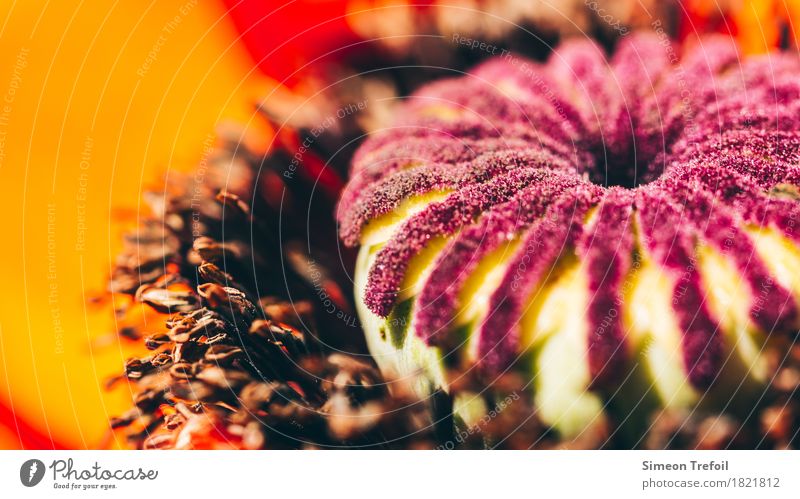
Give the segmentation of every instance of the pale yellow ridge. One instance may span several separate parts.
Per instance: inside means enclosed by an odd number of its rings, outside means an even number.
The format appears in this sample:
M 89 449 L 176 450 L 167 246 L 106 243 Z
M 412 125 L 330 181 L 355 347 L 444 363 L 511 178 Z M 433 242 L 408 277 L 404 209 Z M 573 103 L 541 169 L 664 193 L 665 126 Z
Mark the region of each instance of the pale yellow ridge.
M 420 212 L 432 203 L 440 201 L 447 197 L 453 191 L 449 190 L 437 190 L 410 197 L 400 202 L 396 209 L 390 212 L 370 220 L 362 229 L 361 238 L 360 242 L 361 246 L 371 246 L 388 241 L 407 219 Z

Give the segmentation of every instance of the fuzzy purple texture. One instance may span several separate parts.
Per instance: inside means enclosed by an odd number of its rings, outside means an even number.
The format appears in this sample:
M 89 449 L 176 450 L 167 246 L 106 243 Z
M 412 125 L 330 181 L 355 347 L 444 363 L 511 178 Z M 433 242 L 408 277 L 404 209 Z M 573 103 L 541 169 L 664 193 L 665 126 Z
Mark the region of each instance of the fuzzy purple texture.
M 340 220 L 340 235 L 346 244 L 357 245 L 363 227 L 372 219 L 392 211 L 404 200 L 415 194 L 421 194 L 437 190 L 462 188 L 478 183 L 482 183 L 509 172 L 523 168 L 535 168 L 570 171 L 569 164 L 548 152 L 531 148 L 486 153 L 468 162 L 454 165 L 443 163 L 424 165 L 392 174 L 368 187 L 349 210 L 345 211 Z
M 579 178 L 557 172 L 545 172 L 543 180 L 524 188 L 506 203 L 494 207 L 486 212 L 476 224 L 465 229 L 453 239 L 437 258 L 417 300 L 419 305 L 415 308 L 413 321 L 422 338 L 433 345 L 446 334 L 453 321 L 458 307 L 457 296 L 463 285 L 484 256 L 517 237 L 518 233 L 528 227 L 540 217 L 548 206 L 566 191 L 572 196 L 571 190 L 583 181 Z
M 747 235 L 738 225 L 732 216 L 715 208 L 715 203 L 718 198 L 714 198 L 706 191 L 687 193 L 685 184 L 677 184 L 673 190 L 673 197 L 680 202 L 688 213 L 687 222 L 693 225 L 702 239 L 714 246 L 718 253 L 732 261 L 749 285 L 753 301 L 750 312 L 751 319 L 764 331 L 771 332 L 775 330 L 786 331 L 797 323 L 798 313 L 795 302 L 791 293 L 775 281 Z
M 585 261 L 587 270 L 589 299 L 586 314 L 588 326 L 588 359 L 591 376 L 596 383 L 602 383 L 618 377 L 624 364 L 621 360 L 626 358 L 625 331 L 622 321 L 624 301 L 623 290 L 625 278 L 631 267 L 631 255 L 634 245 L 632 226 L 634 191 L 618 188 L 612 188 L 597 207 L 596 221 L 593 227 L 587 229 L 577 245 L 577 255 Z
M 694 232 L 683 230 L 690 223 L 687 212 L 672 201 L 668 192 L 655 186 L 646 186 L 637 193 L 636 203 L 644 245 L 657 264 L 674 275 L 675 283 L 672 296 L 672 307 L 682 334 L 683 360 L 688 377 L 696 387 L 708 387 L 722 368 L 722 337 L 717 323 L 713 318 L 706 303 L 697 267 L 698 263 L 694 250 Z
M 471 223 L 490 207 L 505 202 L 530 183 L 540 183 L 544 178 L 547 171 L 540 168 L 521 168 L 493 178 L 486 182 L 466 186 L 450 195 L 442 201 L 430 205 L 424 210 L 406 221 L 386 244 L 378 254 L 369 273 L 368 286 L 364 299 L 366 305 L 376 313 L 384 317 L 388 315 L 395 303 L 405 272 L 412 257 L 422 251 L 433 238 L 450 234 Z
M 590 207 L 599 200 L 600 191 L 591 185 L 581 185 L 575 191 L 575 196 L 561 199 L 550 207 L 545 215 L 527 233 L 518 252 L 510 262 L 506 273 L 489 300 L 489 310 L 479 326 L 477 334 L 477 362 L 487 374 L 501 373 L 513 364 L 518 354 L 518 346 L 521 338 L 520 323 L 530 296 L 534 293 L 538 285 L 545 281 L 556 269 L 559 258 L 568 255 L 582 232 L 582 221 Z
M 708 286 L 697 269 L 697 244 L 709 244 L 735 265 L 751 290 L 751 320 L 765 331 L 792 331 L 800 320 L 794 295 L 777 282 L 744 230 L 744 224 L 775 228 L 800 246 L 800 58 L 787 52 L 743 59 L 727 37 L 702 38 L 690 46 L 679 47 L 654 34 L 634 34 L 622 40 L 610 58 L 593 42 L 572 39 L 559 46 L 545 64 L 509 54 L 484 62 L 466 76 L 442 80 L 421 89 L 399 108 L 395 125 L 368 138 L 354 157 L 350 186 L 342 196 L 337 217 L 344 243 L 357 246 L 363 228 L 374 218 L 392 211 L 405 199 L 435 190 L 450 189 L 454 193 L 407 220 L 378 254 L 370 271 L 364 301 L 372 311 L 384 317 L 392 310 L 410 259 L 437 236 L 453 237 L 437 259 L 414 306 L 415 333 L 432 344 L 443 344 L 458 311 L 457 294 L 481 258 L 512 236 L 522 241 L 476 333 L 481 366 L 489 372 L 507 369 L 519 353 L 519 323 L 525 304 L 560 255 L 573 251 L 586 266 L 589 288 L 587 353 L 590 372 L 599 381 L 610 379 L 629 353 L 617 309 L 637 244 L 675 280 L 672 308 L 682 331 L 683 361 L 688 378 L 698 387 L 707 386 L 720 371 L 723 346 L 717 323 L 705 303 Z M 585 228 L 576 213 L 595 207 L 599 210 L 593 226 Z M 527 258 L 523 280 L 516 266 Z M 534 243 L 535 256 L 524 251 Z M 632 223 L 640 226 L 635 239 Z

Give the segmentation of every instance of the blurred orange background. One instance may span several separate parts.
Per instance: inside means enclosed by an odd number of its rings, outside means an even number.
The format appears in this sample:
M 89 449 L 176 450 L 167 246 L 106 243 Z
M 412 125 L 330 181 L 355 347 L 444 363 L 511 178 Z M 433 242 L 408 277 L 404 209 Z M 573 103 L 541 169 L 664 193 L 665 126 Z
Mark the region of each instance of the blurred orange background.
M 120 217 L 136 220 L 144 188 L 156 185 L 172 168 L 187 169 L 199 158 L 202 143 L 219 122 L 230 119 L 246 122 L 252 117 L 255 98 L 265 90 L 265 79 L 256 72 L 220 2 L 182 0 L 116 2 L 61 0 L 54 2 L 3 2 L 0 8 L 0 100 L 0 197 L 3 203 L 3 234 L 0 238 L 0 282 L 4 285 L 0 302 L 0 448 L 41 447 L 91 448 L 106 444 L 108 418 L 130 408 L 131 394 L 126 387 L 107 394 L 101 386 L 110 375 L 118 373 L 131 347 L 114 337 L 115 326 L 110 306 L 89 306 L 85 298 L 105 289 L 113 255 L 120 249 L 121 229 L 111 220 Z
M 132 394 L 125 386 L 109 393 L 102 386 L 109 377 L 120 372 L 124 359 L 136 353 L 132 343 L 119 340 L 110 304 L 90 305 L 86 299 L 104 291 L 113 258 L 121 247 L 121 230 L 137 221 L 144 189 L 158 187 L 166 174 L 187 169 L 200 157 L 202 146 L 217 125 L 228 120 L 250 123 L 256 100 L 276 84 L 264 77 L 263 47 L 252 33 L 240 42 L 239 33 L 249 33 L 239 17 L 227 15 L 226 7 L 240 6 L 238 1 L 172 0 L 113 2 L 77 0 L 31 1 L 0 4 L 0 188 L 5 215 L 0 245 L 0 282 L 4 285 L 0 302 L 0 448 L 87 448 L 123 446 L 108 431 L 108 418 L 130 408 Z M 688 0 L 682 3 L 682 32 L 734 31 L 747 52 L 759 52 L 776 45 L 783 35 L 778 23 L 800 15 L 800 0 L 720 2 L 733 5 L 729 16 L 720 15 L 718 2 Z M 314 25 L 322 16 L 404 2 L 396 0 L 360 0 L 349 3 L 308 0 L 293 5 L 298 31 Z M 284 19 L 272 42 L 291 34 L 295 24 Z M 341 37 L 353 37 L 342 19 L 337 24 Z M 798 23 L 788 25 L 788 36 L 798 32 Z M 290 74 L 294 68 L 279 67 L 281 74 Z M 294 64 L 294 53 L 280 63 Z M 268 34 L 271 25 L 262 23 L 261 28 Z M 323 34 L 330 40 L 335 30 Z

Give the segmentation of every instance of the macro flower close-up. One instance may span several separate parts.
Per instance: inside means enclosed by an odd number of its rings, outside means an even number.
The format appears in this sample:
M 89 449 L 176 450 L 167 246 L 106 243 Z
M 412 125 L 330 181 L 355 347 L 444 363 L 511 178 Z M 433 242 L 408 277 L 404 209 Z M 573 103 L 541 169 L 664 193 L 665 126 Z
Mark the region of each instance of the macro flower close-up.
M 800 444 L 800 5 L 792 0 L 547 1 L 487 0 L 189 0 L 115 3 L 73 1 L 5 3 L 1 18 L 0 176 L 6 208 L 4 288 L 0 319 L 0 448 L 12 451 L 196 450 L 197 462 L 215 461 L 202 450 L 586 450 L 654 452 L 636 464 L 640 488 L 745 488 L 779 489 L 783 475 L 734 474 L 711 484 L 680 485 L 660 451 L 792 450 Z M 157 480 L 135 462 L 100 453 L 94 467 L 55 455 L 49 466 L 32 453 L 19 470 L 23 487 L 51 481 L 51 488 L 111 488 L 106 480 Z M 689 470 L 729 471 L 728 453 Z

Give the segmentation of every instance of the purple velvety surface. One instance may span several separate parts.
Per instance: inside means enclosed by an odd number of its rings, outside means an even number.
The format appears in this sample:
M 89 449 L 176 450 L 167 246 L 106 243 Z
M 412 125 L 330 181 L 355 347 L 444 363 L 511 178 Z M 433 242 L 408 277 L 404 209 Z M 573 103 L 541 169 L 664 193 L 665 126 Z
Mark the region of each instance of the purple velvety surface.
M 673 311 L 682 331 L 683 359 L 688 378 L 699 387 L 709 384 L 721 369 L 723 338 L 706 302 L 705 289 L 715 283 L 704 282 L 697 266 L 697 245 L 707 244 L 727 258 L 742 275 L 753 297 L 750 317 L 761 329 L 786 331 L 797 325 L 799 313 L 791 293 L 779 285 L 744 230 L 744 224 L 773 227 L 800 244 L 800 203 L 796 197 L 775 193 L 800 183 L 800 61 L 788 53 L 744 59 L 727 38 L 707 38 L 685 47 L 673 46 L 651 33 L 627 36 L 611 56 L 585 40 L 564 42 L 544 64 L 509 55 L 484 62 L 466 76 L 439 81 L 421 89 L 400 107 L 395 125 L 368 138 L 354 157 L 351 181 L 341 200 L 337 215 L 344 243 L 357 246 L 362 229 L 375 217 L 391 212 L 405 199 L 434 190 L 450 189 L 453 193 L 407 220 L 378 253 L 369 274 L 364 303 L 377 314 L 386 317 L 395 305 L 409 261 L 435 237 L 451 238 L 436 259 L 415 302 L 413 320 L 417 336 L 432 344 L 445 344 L 457 317 L 459 291 L 482 258 L 515 237 L 521 241 L 477 331 L 478 362 L 490 373 L 505 369 L 519 356 L 519 319 L 531 294 L 563 255 L 574 254 L 587 268 L 589 303 L 583 313 L 588 324 L 587 357 L 591 374 L 598 383 L 613 378 L 629 353 L 621 320 L 622 290 L 638 246 L 674 279 Z M 592 208 L 597 211 L 588 225 L 583 217 Z

